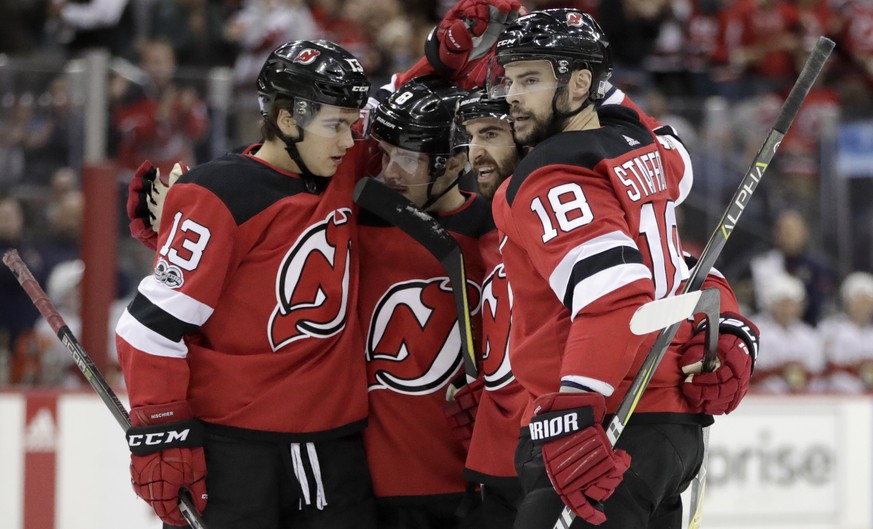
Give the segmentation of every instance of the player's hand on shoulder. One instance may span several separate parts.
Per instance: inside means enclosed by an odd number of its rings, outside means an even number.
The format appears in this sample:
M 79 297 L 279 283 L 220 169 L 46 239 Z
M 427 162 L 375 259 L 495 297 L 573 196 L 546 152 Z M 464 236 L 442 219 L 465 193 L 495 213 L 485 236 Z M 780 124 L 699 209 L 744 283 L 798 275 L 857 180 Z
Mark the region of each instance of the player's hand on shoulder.
M 713 415 L 727 414 L 735 410 L 748 391 L 758 349 L 759 332 L 754 323 L 741 315 L 733 312 L 725 312 L 720 318 L 716 368 L 712 372 L 702 373 L 702 361 L 705 350 L 705 320 L 698 325 L 694 335 L 682 348 L 682 354 L 679 364 L 687 378 L 680 386 L 684 396 L 695 412 Z
M 597 392 L 561 392 L 543 395 L 534 402 L 534 414 L 529 425 L 532 441 L 542 447 L 543 459 L 548 476 L 553 486 L 565 504 L 579 516 L 590 523 L 598 525 L 604 522 L 606 517 L 598 503 L 609 498 L 621 482 L 624 474 L 630 465 L 631 456 L 622 450 L 614 450 L 602 426 L 605 415 L 605 398 Z
M 453 80 L 462 88 L 469 89 L 483 85 L 489 58 L 500 33 L 527 10 L 516 0 L 461 0 L 449 10 L 441 22 L 429 35 L 425 44 L 425 54 L 429 63 L 440 74 Z
M 126 433 L 131 453 L 131 480 L 135 493 L 152 506 L 155 512 L 162 521 L 170 525 L 188 526 L 178 507 L 180 491 L 185 490 L 189 492 L 196 510 L 201 514 L 207 504 L 205 455 L 202 446 L 202 425 L 195 420 L 187 402 L 182 401 L 159 405 L 134 407 L 130 414 L 132 426 Z
M 183 174 L 188 171 L 188 167 L 181 163 L 176 163 L 167 177 L 162 177 L 158 168 L 153 165 L 150 161 L 146 160 L 136 170 L 128 186 L 128 194 L 126 207 L 131 235 L 151 249 L 156 249 L 162 211 L 167 194 L 170 188 L 179 178 Z

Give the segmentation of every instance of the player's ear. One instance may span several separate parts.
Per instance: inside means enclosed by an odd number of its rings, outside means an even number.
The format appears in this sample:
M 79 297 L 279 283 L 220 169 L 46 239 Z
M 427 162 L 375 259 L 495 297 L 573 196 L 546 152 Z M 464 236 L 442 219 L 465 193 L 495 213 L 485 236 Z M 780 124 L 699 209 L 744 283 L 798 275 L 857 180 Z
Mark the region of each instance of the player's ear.
M 463 171 L 465 165 L 467 160 L 466 154 L 462 152 L 451 156 L 447 162 L 445 174 L 455 175 Z
M 297 138 L 299 135 L 298 125 L 296 121 L 289 110 L 285 109 L 280 109 L 276 118 L 276 122 L 279 128 L 284 135 L 290 138 Z
M 573 72 L 570 78 L 568 89 L 573 100 L 580 101 L 587 100 L 592 80 L 592 72 L 587 69 L 580 69 Z

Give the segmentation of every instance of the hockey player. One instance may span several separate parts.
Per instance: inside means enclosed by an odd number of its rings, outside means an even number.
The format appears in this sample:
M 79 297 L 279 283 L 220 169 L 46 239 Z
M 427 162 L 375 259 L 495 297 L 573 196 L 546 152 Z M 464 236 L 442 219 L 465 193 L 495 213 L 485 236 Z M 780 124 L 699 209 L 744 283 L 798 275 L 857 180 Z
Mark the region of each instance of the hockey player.
M 514 466 L 514 454 L 521 422 L 521 415 L 527 402 L 527 394 L 512 373 L 509 358 L 510 317 L 512 296 L 500 256 L 499 242 L 495 236 L 481 239 L 480 251 L 487 267 L 487 274 L 483 282 L 480 309 L 482 325 L 482 341 L 479 380 L 462 387 L 446 405 L 449 418 L 468 440 L 469 446 L 464 472 L 466 479 L 481 484 L 480 527 L 491 529 L 510 529 L 515 518 L 516 507 L 522 496 L 521 486 Z M 511 175 L 521 155 L 521 148 L 515 143 L 509 118 L 509 108 L 504 99 L 488 99 L 483 90 L 476 90 L 459 103 L 452 128 L 454 147 L 465 151 L 483 197 L 491 199 L 499 184 Z
M 293 217 L 298 205 L 286 195 L 309 197 L 307 207 L 323 210 L 313 202 L 325 203 L 323 214 L 340 202 L 349 204 L 351 184 L 364 168 L 363 148 L 347 146 L 351 112 L 343 111 L 359 107 L 358 96 L 367 96 L 364 86 L 342 87 L 330 83 L 350 67 L 357 74 L 360 65 L 343 50 L 341 60 L 325 62 L 332 57 L 318 47 L 336 47 L 323 42 L 285 54 L 285 65 L 275 62 L 276 85 L 262 91 L 266 143 L 209 164 L 180 180 L 180 189 L 193 189 L 193 192 L 174 192 L 172 200 L 164 184 L 156 185 L 156 172 L 145 163 L 131 185 L 132 194 L 128 205 L 132 234 L 149 246 L 160 246 L 156 259 L 157 282 L 170 285 L 170 293 L 152 284 L 156 279 L 145 279 L 138 301 L 118 325 L 119 341 L 126 343 L 130 351 L 125 369 L 136 414 L 131 434 L 136 440 L 143 424 L 163 431 L 178 426 L 177 421 L 193 417 L 206 421 L 205 452 L 211 462 L 209 488 L 213 497 L 205 518 L 214 526 L 234 515 L 255 528 L 261 515 L 271 517 L 276 506 L 283 511 L 278 516 L 292 520 L 302 516 L 329 527 L 343 527 L 352 518 L 359 526 L 370 526 L 369 502 L 363 478 L 321 483 L 318 456 L 331 442 L 291 444 L 291 462 L 300 485 L 301 516 L 295 509 L 285 510 L 287 502 L 294 501 L 258 477 L 281 480 L 288 476 L 282 471 L 260 474 L 256 465 L 248 475 L 225 470 L 225 464 L 212 464 L 221 445 L 213 431 L 233 439 L 235 448 L 248 448 L 248 441 L 254 439 L 260 447 L 263 422 L 273 423 L 264 440 L 282 442 L 323 438 L 318 432 L 287 432 L 302 423 L 307 427 L 354 415 L 359 408 L 353 373 L 359 368 L 355 358 L 346 364 L 339 353 L 326 354 L 328 350 L 349 351 L 337 342 L 350 343 L 349 326 L 353 319 L 342 320 L 341 313 L 356 305 L 356 254 L 352 245 L 342 246 L 353 210 L 337 206 L 336 215 L 324 217 L 323 226 L 298 229 L 297 245 L 303 249 L 290 249 L 279 262 L 280 257 L 246 266 L 245 273 L 257 274 L 264 282 L 274 265 L 281 265 L 275 282 L 276 309 L 269 315 L 269 331 L 265 333 L 271 349 L 305 350 L 310 345 L 325 353 L 326 356 L 340 365 L 338 377 L 350 377 L 341 393 L 320 391 L 320 377 L 309 377 L 309 370 L 322 375 L 331 369 L 303 363 L 311 355 L 290 355 L 285 359 L 299 367 L 300 377 L 290 377 L 307 386 L 298 390 L 308 401 L 294 408 L 296 411 L 310 404 L 324 392 L 336 397 L 328 400 L 328 413 L 300 414 L 287 424 L 284 417 L 266 417 L 261 408 L 267 401 L 282 397 L 282 389 L 295 384 L 283 380 L 264 398 L 254 398 L 254 388 L 272 387 L 266 379 L 271 371 L 262 374 L 253 367 L 250 379 L 247 366 L 258 362 L 237 360 L 235 355 L 256 357 L 273 369 L 273 356 L 246 352 L 261 346 L 249 344 L 247 330 L 258 327 L 262 316 L 249 305 L 224 304 L 223 298 L 246 297 L 251 291 L 234 285 L 231 296 L 220 292 L 220 287 L 205 291 L 206 273 L 196 273 L 208 269 L 200 262 L 213 230 L 199 229 L 198 221 L 188 218 L 187 207 L 209 219 L 210 200 L 201 200 L 202 189 L 211 189 L 211 184 L 204 184 L 207 173 L 223 174 L 219 188 L 205 195 L 226 204 L 216 210 L 227 213 L 214 222 L 224 222 L 229 229 L 237 221 L 254 226 L 249 218 L 284 217 L 281 210 L 288 206 Z M 498 33 L 490 28 L 504 25 L 517 15 L 519 4 L 505 0 L 464 0 L 447 14 L 445 21 L 429 36 L 429 49 L 455 83 L 467 82 Z M 205 508 L 204 451 L 192 434 L 186 446 L 150 451 L 143 460 L 138 452 L 132 456 L 133 481 L 138 494 L 142 495 L 168 524 L 183 521 L 175 505 L 180 488 L 193 491 L 198 510 Z M 229 193 L 228 168 L 240 161 L 247 163 L 259 157 L 271 171 L 289 172 L 291 186 L 280 180 L 263 195 L 272 198 L 252 202 Z M 324 437 L 351 433 L 351 448 L 343 451 L 353 464 L 331 464 L 330 480 L 342 471 L 354 477 L 359 469 L 356 429 L 363 425 L 362 420 L 328 431 Z M 144 206 L 157 194 L 166 198 L 168 216 L 172 207 L 175 211 L 170 222 L 165 219 L 159 240 L 155 212 Z M 325 279 L 324 272 L 332 271 L 337 280 L 330 285 L 344 295 L 339 306 L 330 303 L 337 298 L 325 299 L 321 288 L 308 280 Z M 174 289 L 180 290 L 186 278 L 203 300 L 187 294 L 182 298 L 202 303 L 185 303 L 183 307 L 163 307 L 178 301 L 174 296 L 169 302 L 158 295 L 169 296 Z M 171 366 L 178 375 L 165 379 L 165 388 L 156 385 L 144 390 L 155 364 Z M 138 335 L 166 332 L 164 318 L 176 323 L 170 336 L 175 343 L 146 343 Z M 226 284 L 233 280 L 233 267 L 247 264 L 232 244 L 226 277 L 216 273 Z M 264 486 L 246 488 L 249 496 L 231 492 L 241 486 L 225 477 L 232 474 Z M 207 399 L 204 395 L 219 393 L 220 383 L 212 378 L 218 373 L 235 390 L 220 399 Z M 264 417 L 248 419 L 244 408 L 236 412 L 220 406 L 226 397 L 234 406 L 249 406 Z M 228 336 L 235 327 L 228 324 L 228 313 L 240 312 L 243 332 Z M 318 318 L 323 307 L 333 307 L 335 318 L 307 321 L 309 317 Z M 342 493 L 344 485 L 352 494 L 331 504 L 325 494 Z M 331 98 L 354 98 L 355 107 L 334 106 Z M 170 473 L 169 464 L 181 459 L 184 472 Z M 305 258 L 320 254 L 329 261 L 320 266 Z M 269 235 L 283 226 L 278 222 L 261 229 Z M 291 116 L 291 137 L 279 118 Z M 248 502 L 248 498 L 264 493 L 263 503 Z M 185 261 L 181 266 L 168 262 L 168 258 Z M 335 171 L 344 178 L 324 178 Z M 213 477 L 215 465 L 224 479 Z M 316 338 L 326 340 L 322 345 L 310 343 Z M 166 403 L 166 394 L 180 399 Z M 287 460 L 281 449 L 275 457 Z M 258 208 L 265 207 L 267 215 L 258 214 Z M 431 63 L 421 63 L 425 72 Z M 222 305 L 213 307 L 222 295 Z M 288 43 L 287 49 L 302 43 Z M 316 97 L 304 97 L 314 90 Z M 240 205 L 232 209 L 231 199 Z M 349 242 L 356 241 L 356 235 L 349 236 Z M 226 367 L 215 360 L 227 360 Z M 230 380 L 235 368 L 237 378 Z
M 702 357 L 702 343 L 689 324 L 677 338 L 682 347 L 672 349 L 661 364 L 614 451 L 601 426 L 607 413 L 614 412 L 654 338 L 635 337 L 628 329 L 629 318 L 640 304 L 675 293 L 688 274 L 675 224 L 675 206 L 684 199 L 690 187 L 690 166 L 679 141 L 663 136 L 656 138 L 633 110 L 611 105 L 595 110 L 594 102 L 604 96 L 611 69 L 608 44 L 596 22 L 582 11 L 547 10 L 518 19 L 498 40 L 496 58 L 506 75 L 488 88 L 492 94 L 504 88 L 517 141 L 532 148 L 494 197 L 495 222 L 503 235 L 502 254 L 514 297 L 510 354 L 516 377 L 530 394 L 515 462 L 525 493 L 514 527 L 524 529 L 554 525 L 565 503 L 580 516 L 572 527 L 679 527 L 682 518 L 679 496 L 699 468 L 702 458 L 701 427 L 712 420 L 708 413 L 731 412 L 747 390 L 756 345 L 755 326 L 733 313 L 720 326 L 719 355 L 722 365 L 713 373 L 694 375 L 687 384 L 680 368 Z M 721 308 L 736 311 L 736 301 L 725 289 Z
M 141 281 L 137 295 L 117 325 L 117 347 L 131 403 L 131 473 L 135 492 L 150 504 L 167 525 L 185 525 L 177 506 L 179 489 L 187 489 L 210 528 L 375 527 L 375 509 L 361 435 L 367 416 L 366 375 L 356 311 L 358 263 L 351 191 L 366 155 L 366 147 L 356 142 L 352 130 L 368 97 L 369 83 L 358 61 L 347 51 L 327 41 L 295 41 L 275 49 L 257 78 L 264 142 L 194 168 L 179 179 L 163 205 L 154 274 Z M 144 436 L 161 442 L 141 443 Z
M 479 191 L 482 195 L 490 200 L 501 183 L 512 174 L 523 152 L 522 147 L 515 142 L 507 103 L 504 98 L 497 99 L 489 98 L 483 88 L 471 92 L 469 96 L 460 102 L 456 111 L 452 127 L 453 143 L 458 149 L 463 148 L 467 153 L 469 163 L 476 177 Z
M 512 526 L 516 507 L 521 494 L 513 462 L 513 455 L 518 433 L 519 417 L 528 398 L 511 374 L 508 356 L 499 354 L 502 347 L 508 354 L 510 292 L 502 262 L 498 262 L 484 282 L 482 299 L 483 343 L 484 351 L 482 365 L 487 390 L 480 399 L 464 398 L 470 392 L 463 388 L 449 408 L 457 423 L 466 425 L 472 439 L 464 474 L 472 481 L 482 483 L 483 527 L 507 528 Z M 499 184 L 511 175 L 525 150 L 514 141 L 508 105 L 504 99 L 490 99 L 484 91 L 476 91 L 459 104 L 453 126 L 454 141 L 457 147 L 465 147 L 482 195 L 490 199 Z M 595 102 L 597 106 L 621 105 L 635 110 L 646 125 L 660 135 L 675 136 L 675 132 L 643 113 L 621 90 L 607 84 L 604 97 Z M 717 286 L 726 290 L 725 296 L 734 299 L 723 277 L 715 271 L 707 280 L 703 287 Z M 704 379 L 687 385 L 690 399 L 700 408 L 699 388 Z M 717 414 L 724 413 L 723 404 L 707 403 L 702 413 Z M 482 248 L 483 256 L 498 254 L 498 248 Z M 511 450 L 499 449 L 502 443 L 511 443 Z M 693 266 L 693 258 L 686 256 L 686 262 Z M 688 362 L 696 361 L 693 351 Z M 699 350 L 699 342 L 690 347 Z
M 457 514 L 465 498 L 466 482 L 462 477 L 466 449 L 447 426 L 442 407 L 452 382 L 462 374 L 461 335 L 450 282 L 440 263 L 424 248 L 399 229 L 361 211 L 359 226 L 362 266 L 358 308 L 365 335 L 370 407 L 370 419 L 364 437 L 377 500 L 379 527 L 385 529 L 447 529 L 460 526 Z M 381 181 L 436 218 L 457 240 L 464 256 L 469 299 L 476 306 L 484 270 L 478 247 L 481 239 L 496 236 L 488 202 L 474 194 L 461 191 L 457 185 L 466 161 L 465 155 L 451 150 L 450 126 L 456 103 L 467 93 L 438 77 L 426 76 L 405 83 L 374 111 L 371 135 L 381 153 Z M 479 328 L 477 314 L 473 315 L 474 327 Z

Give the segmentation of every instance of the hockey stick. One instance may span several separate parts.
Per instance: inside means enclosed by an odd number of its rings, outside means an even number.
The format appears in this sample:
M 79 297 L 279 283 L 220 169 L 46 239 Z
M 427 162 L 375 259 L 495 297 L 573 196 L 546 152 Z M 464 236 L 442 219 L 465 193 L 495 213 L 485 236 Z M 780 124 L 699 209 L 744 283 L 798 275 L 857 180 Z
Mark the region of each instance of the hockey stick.
M 710 310 L 714 302 L 711 297 L 718 294 L 717 289 L 702 290 L 694 291 L 649 302 L 639 307 L 635 312 L 630 321 L 630 330 L 637 335 L 642 335 L 661 330 L 671 325 L 685 320 L 697 313 Z M 715 305 L 717 309 L 718 304 L 716 299 Z M 708 291 L 715 290 L 714 294 Z
M 43 317 L 49 324 L 71 355 L 78 368 L 108 408 L 125 432 L 131 427 L 129 415 L 125 408 L 59 313 L 57 309 L 36 280 L 16 250 L 12 249 L 5 252 L 3 262 L 12 272 Z M 191 498 L 186 494 L 180 494 L 179 509 L 192 529 L 205 529 L 206 527 L 193 505 Z
M 456 240 L 438 221 L 400 194 L 378 181 L 371 178 L 364 178 L 356 184 L 353 194 L 354 202 L 405 232 L 437 258 L 447 273 L 452 288 L 461 338 L 461 345 L 467 381 L 475 380 L 478 375 L 469 305 L 467 295 L 467 284 L 463 256 Z
M 821 72 L 827 59 L 835 45 L 833 41 L 821 36 L 812 51 L 781 109 L 776 121 L 740 183 L 727 208 L 707 243 L 690 277 L 685 284 L 682 293 L 699 289 L 717 259 L 764 174 L 782 140 L 796 116 L 809 91 Z M 659 364 L 666 352 L 680 325 L 674 324 L 660 332 L 614 416 L 607 428 L 607 435 L 614 447 Z M 576 515 L 570 508 L 565 506 L 553 529 L 568 529 Z M 712 365 L 715 356 L 708 354 L 704 365 Z

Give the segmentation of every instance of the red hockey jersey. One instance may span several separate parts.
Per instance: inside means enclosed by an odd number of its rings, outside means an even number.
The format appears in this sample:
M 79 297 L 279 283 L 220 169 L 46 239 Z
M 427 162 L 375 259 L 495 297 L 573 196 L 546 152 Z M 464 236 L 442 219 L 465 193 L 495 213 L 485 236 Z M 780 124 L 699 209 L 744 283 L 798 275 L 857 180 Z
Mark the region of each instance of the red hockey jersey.
M 602 128 L 562 133 L 541 143 L 522 160 L 512 177 L 500 187 L 494 201 L 494 217 L 499 230 L 509 238 L 501 250 L 514 297 L 511 356 L 514 374 L 533 397 L 558 390 L 562 380 L 573 381 L 605 394 L 610 412 L 615 409 L 655 337 L 636 337 L 627 325 L 636 308 L 650 300 L 674 294 L 689 273 L 683 259 L 674 209 L 688 191 L 691 171 L 687 154 L 678 141 L 665 136 L 656 139 L 634 111 L 613 104 L 599 109 Z M 687 406 L 677 386 L 681 381 L 675 356 L 661 363 L 637 411 L 686 412 Z
M 402 231 L 362 212 L 360 219 L 361 261 L 361 290 L 357 308 L 364 328 L 370 412 L 369 426 L 364 430 L 364 440 L 376 497 L 419 501 L 425 496 L 464 492 L 466 482 L 462 478 L 466 450 L 452 434 L 443 411 L 447 387 L 462 371 L 461 340 L 451 285 L 441 264 L 425 249 Z M 477 307 L 484 268 L 478 253 L 478 238 L 494 230 L 489 203 L 471 195 L 461 209 L 436 217 L 458 241 L 465 259 L 469 300 L 472 307 Z M 473 313 L 474 328 L 478 329 L 479 313 Z
M 480 240 L 480 248 L 490 271 L 482 284 L 481 304 L 482 334 L 480 377 L 484 377 L 485 389 L 481 395 L 474 429 L 467 456 L 465 474 L 473 482 L 499 485 L 500 480 L 517 479 L 514 462 L 514 454 L 521 425 L 521 416 L 527 403 L 527 394 L 513 375 L 509 355 L 509 342 L 512 301 L 512 295 L 499 251 L 499 241 L 496 232 Z
M 197 417 L 213 425 L 278 434 L 293 442 L 343 435 L 366 425 L 366 370 L 361 354 L 363 346 L 354 306 L 358 288 L 358 259 L 352 191 L 364 152 L 362 143 L 350 151 L 322 194 L 308 194 L 299 175 L 286 173 L 247 154 L 230 154 L 192 169 L 169 192 L 163 213 L 154 273 L 139 284 L 138 293 L 116 326 L 119 357 L 133 407 L 188 399 Z

